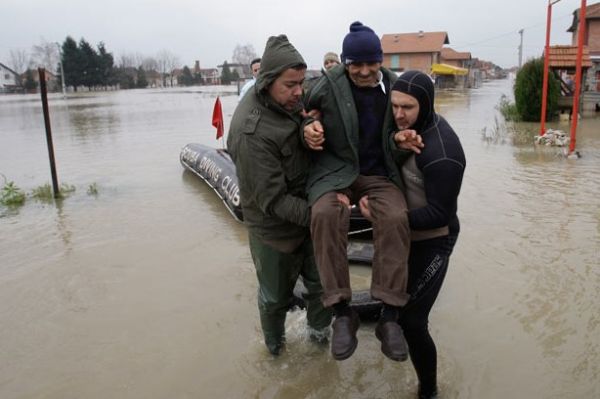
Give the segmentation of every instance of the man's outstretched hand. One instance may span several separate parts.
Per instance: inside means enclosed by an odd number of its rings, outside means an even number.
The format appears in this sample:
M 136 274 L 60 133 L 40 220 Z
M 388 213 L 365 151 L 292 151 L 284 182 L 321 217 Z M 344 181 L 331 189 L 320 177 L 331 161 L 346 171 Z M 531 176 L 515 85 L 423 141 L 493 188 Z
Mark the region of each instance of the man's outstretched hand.
M 398 148 L 414 151 L 417 155 L 421 153 L 421 149 L 425 146 L 422 141 L 422 137 L 414 130 L 410 129 L 406 129 L 394 133 L 394 140 Z

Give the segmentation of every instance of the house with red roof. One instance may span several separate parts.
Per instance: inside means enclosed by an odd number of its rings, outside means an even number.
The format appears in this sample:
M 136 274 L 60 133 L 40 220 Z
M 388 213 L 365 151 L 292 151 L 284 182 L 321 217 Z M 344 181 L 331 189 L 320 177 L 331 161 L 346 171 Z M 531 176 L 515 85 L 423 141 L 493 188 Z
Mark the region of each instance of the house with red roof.
M 21 86 L 21 80 L 19 74 L 4 64 L 0 63 L 0 93 L 5 92 L 12 92 L 20 90 Z
M 440 57 L 441 55 L 441 63 L 454 66 L 460 68 L 468 69 L 472 66 L 471 61 L 472 61 L 472 57 L 470 52 L 459 52 L 449 47 L 445 47 L 441 49 Z
M 425 73 L 430 73 L 432 65 L 441 62 L 441 54 L 444 44 L 449 44 L 449 39 L 446 32 L 428 32 L 421 31 L 413 33 L 404 33 L 384 34 L 381 39 L 381 42 L 384 55 L 383 60 L 383 66 L 396 72 L 401 72 L 407 70 L 418 70 Z
M 447 32 L 429 32 L 420 31 L 412 33 L 383 34 L 381 41 L 384 55 L 383 60 L 383 66 L 396 72 L 400 73 L 407 70 L 417 70 L 435 76 L 436 86 L 441 87 L 476 87 L 480 76 L 472 69 L 472 58 L 470 52 L 459 52 L 449 47 L 444 47 L 450 43 Z

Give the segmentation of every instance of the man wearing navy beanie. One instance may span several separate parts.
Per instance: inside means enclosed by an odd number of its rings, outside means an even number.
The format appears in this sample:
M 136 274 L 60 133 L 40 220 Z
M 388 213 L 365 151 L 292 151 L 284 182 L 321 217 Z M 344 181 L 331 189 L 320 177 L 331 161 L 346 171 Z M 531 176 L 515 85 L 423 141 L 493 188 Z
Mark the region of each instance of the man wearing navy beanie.
M 410 243 L 410 232 L 401 176 L 394 160 L 398 155 L 389 137 L 394 124 L 390 100 L 390 90 L 396 79 L 396 74 L 382 67 L 383 54 L 380 40 L 373 30 L 359 22 L 353 22 L 343 42 L 341 57 L 342 63 L 325 72 L 308 92 L 305 98 L 305 111 L 320 110 L 321 120 L 306 119 L 303 126 L 304 145 L 313 150 L 307 185 L 311 216 L 311 234 L 323 290 L 323 304 L 334 309 L 336 316 L 331 343 L 332 356 L 337 360 L 348 359 L 354 352 L 358 343 L 356 333 L 360 323 L 358 316 L 350 306 L 352 295 L 346 251 L 350 212 L 350 204 L 357 204 L 361 197 L 367 196 L 373 225 L 374 254 L 372 268 L 371 296 L 385 303 L 375 332 L 383 353 L 392 360 L 403 361 L 407 359 L 407 346 L 398 320 L 401 308 L 407 303 L 409 296 L 406 291 L 408 272 L 407 262 Z M 409 149 L 410 137 L 406 142 Z

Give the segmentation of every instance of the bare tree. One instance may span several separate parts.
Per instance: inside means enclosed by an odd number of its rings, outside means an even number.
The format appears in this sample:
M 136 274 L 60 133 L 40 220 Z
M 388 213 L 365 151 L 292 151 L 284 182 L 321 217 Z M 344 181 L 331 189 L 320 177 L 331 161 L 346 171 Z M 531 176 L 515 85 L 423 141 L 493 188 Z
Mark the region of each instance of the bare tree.
M 232 58 L 233 63 L 237 63 L 242 65 L 242 69 L 245 76 L 251 76 L 250 62 L 257 57 L 254 47 L 250 44 L 243 45 L 237 44 L 235 48 L 233 53 Z
M 169 61 L 168 70 L 169 70 L 170 78 L 170 86 L 173 87 L 174 71 L 176 68 L 180 68 L 181 66 L 181 62 L 178 56 L 174 55 Z
M 163 86 L 166 86 L 167 77 L 170 77 L 171 87 L 173 82 L 173 70 L 180 65 L 179 58 L 168 50 L 164 49 L 157 53 L 158 70 L 161 74 L 163 81 Z
M 243 65 L 247 65 L 249 67 L 250 62 L 257 57 L 254 47 L 250 44 L 243 45 L 237 44 L 234 50 L 232 58 L 232 63 L 238 63 Z
M 158 71 L 159 67 L 158 61 L 153 57 L 144 57 L 141 62 L 141 66 L 147 71 Z
M 20 74 L 25 72 L 28 66 L 29 61 L 29 57 L 27 51 L 22 49 L 17 50 L 10 50 L 10 65 L 12 69 L 16 72 Z
M 133 58 L 131 58 L 130 54 L 120 54 L 117 59 L 117 65 L 121 68 L 129 68 L 134 67 L 134 63 Z
M 123 53 L 119 57 L 118 65 L 123 68 L 137 68 L 143 65 L 144 57 L 141 53 Z
M 48 42 L 42 38 L 40 44 L 32 46 L 32 60 L 34 65 L 43 67 L 50 71 L 56 72 L 57 70 L 59 59 L 60 58 L 59 51 L 57 43 Z

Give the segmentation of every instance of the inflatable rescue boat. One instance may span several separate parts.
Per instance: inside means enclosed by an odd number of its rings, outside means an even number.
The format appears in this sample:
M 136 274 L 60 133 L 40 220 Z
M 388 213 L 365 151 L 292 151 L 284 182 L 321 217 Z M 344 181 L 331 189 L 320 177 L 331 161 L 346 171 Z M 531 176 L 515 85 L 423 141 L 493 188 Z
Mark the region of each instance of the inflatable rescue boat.
M 218 149 L 196 143 L 190 143 L 183 147 L 180 154 L 180 161 L 184 168 L 197 176 L 213 189 L 235 220 L 242 223 L 243 219 L 238 182 L 235 166 L 228 152 L 224 149 Z M 350 219 L 349 244 L 347 250 L 349 262 L 371 265 L 373 256 L 373 246 L 370 240 L 372 229 L 370 222 L 363 217 L 357 207 L 353 208 Z M 377 316 L 381 307 L 381 301 L 372 299 L 368 290 L 354 290 L 351 305 L 363 318 L 372 318 Z M 300 280 L 294 291 L 293 305 L 304 307 L 303 293 L 305 289 Z M 363 238 L 361 242 L 352 238 Z

